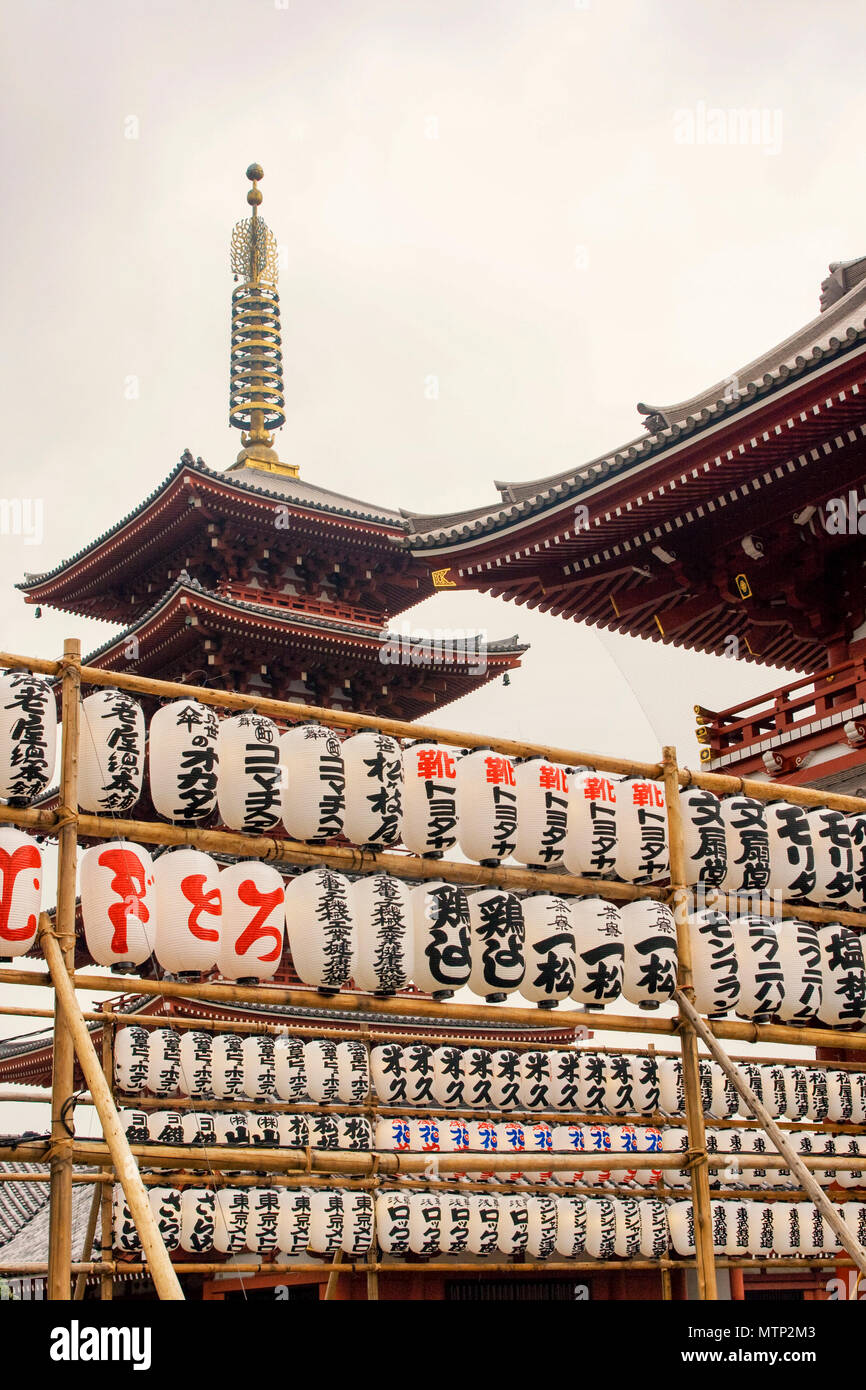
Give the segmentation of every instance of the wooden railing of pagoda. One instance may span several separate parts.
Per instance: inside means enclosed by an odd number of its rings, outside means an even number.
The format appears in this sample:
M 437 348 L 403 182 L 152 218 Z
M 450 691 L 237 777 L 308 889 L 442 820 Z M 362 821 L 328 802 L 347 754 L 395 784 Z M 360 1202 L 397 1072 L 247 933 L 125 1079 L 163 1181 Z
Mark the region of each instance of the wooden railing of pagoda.
M 76 992 L 117 992 L 112 978 L 75 972 L 73 957 L 77 836 L 181 845 L 294 865 L 328 864 L 353 872 L 386 869 L 404 878 L 435 878 L 479 886 L 495 883 L 518 889 L 604 896 L 617 901 L 646 897 L 668 901 L 675 914 L 678 955 L 677 1017 L 472 1005 L 418 998 L 412 1000 L 412 1013 L 457 1030 L 490 1007 L 491 1027 L 511 1025 L 554 1034 L 588 1027 L 678 1039 L 683 1065 L 688 1154 L 653 1154 L 653 1167 L 689 1167 L 695 1223 L 695 1260 L 629 1260 L 629 1268 L 654 1268 L 664 1272 L 694 1266 L 701 1300 L 717 1298 L 716 1267 L 755 1267 L 757 1260 L 717 1260 L 713 1248 L 707 1147 L 698 1058 L 699 1037 L 724 1069 L 732 1066 L 719 1040 L 864 1050 L 866 1032 L 703 1019 L 694 1008 L 683 834 L 678 789 L 692 784 L 723 795 L 742 792 L 764 801 L 782 796 L 795 804 L 866 813 L 866 799 L 679 767 L 673 746 L 654 764 L 547 745 L 504 739 L 142 677 L 80 665 L 79 642 L 70 639 L 59 662 L 0 652 L 0 668 L 33 670 L 62 680 L 62 770 L 57 809 L 0 807 L 0 822 L 10 822 L 59 839 L 56 924 L 43 915 L 40 938 L 49 971 L 1 969 L 0 985 L 51 986 L 55 993 L 51 1139 L 0 1149 L 0 1160 L 47 1162 L 51 1175 L 48 1288 L 51 1299 L 69 1298 L 72 1275 L 100 1274 L 103 1297 L 110 1297 L 113 1273 L 147 1271 L 163 1299 L 184 1296 L 150 1212 L 139 1162 L 196 1170 L 207 1157 L 223 1172 L 270 1173 L 275 1183 L 315 1183 L 326 1172 L 332 1185 L 362 1183 L 376 1188 L 403 1175 L 424 1176 L 429 1155 L 206 1149 L 196 1146 L 130 1146 L 120 1125 L 113 1090 L 111 1028 L 135 1015 L 84 1015 Z M 81 814 L 77 809 L 78 696 L 81 685 L 108 686 L 158 698 L 187 698 L 224 709 L 252 709 L 280 720 L 314 720 L 342 729 L 367 729 L 464 748 L 487 748 L 516 757 L 543 756 L 551 761 L 625 775 L 665 779 L 671 871 L 668 888 L 649 888 L 564 874 L 365 851 L 342 845 L 306 845 L 291 840 Z M 94 1183 L 91 1239 L 101 1212 L 103 1253 L 111 1247 L 111 1183 L 121 1181 L 148 1257 L 146 1266 L 106 1259 L 73 1261 L 70 1245 L 72 1187 L 76 1180 Z M 824 1155 L 803 1163 L 740 1077 L 734 1084 L 779 1155 L 740 1155 L 742 1166 L 790 1169 L 833 1227 L 854 1266 L 866 1274 L 866 1254 L 809 1171 L 862 1165 L 863 1160 Z M 139 994 L 228 1005 L 287 1004 L 323 1010 L 330 1005 L 318 992 L 277 985 L 171 982 L 123 978 Z M 103 1123 L 103 1141 L 80 1141 L 67 1129 L 66 1114 L 73 1091 L 76 1053 Z M 514 1154 L 438 1155 L 440 1171 L 478 1171 L 493 1179 L 514 1172 Z M 329 1003 L 334 1010 L 379 1015 L 385 1030 L 390 1016 L 405 1012 L 405 1001 L 341 992 Z M 370 1297 L 377 1297 L 377 1270 L 413 1269 L 413 1264 L 381 1265 L 374 1250 L 362 1265 L 333 1261 L 328 1296 L 337 1277 L 363 1271 Z M 844 922 L 866 931 L 866 913 L 783 907 L 782 913 L 819 922 Z M 580 1156 L 581 1167 L 614 1171 L 634 1167 L 635 1155 L 607 1153 Z M 521 1262 L 520 1270 L 604 1269 L 605 1261 Z M 521 1155 L 520 1168 L 545 1172 L 557 1166 L 555 1154 Z M 95 1016 L 104 1022 L 101 1066 L 86 1024 Z M 188 1273 L 224 1271 L 224 1263 L 202 1261 L 178 1266 Z M 0 1267 L 0 1273 L 45 1273 L 44 1266 Z M 477 1274 L 515 1266 L 486 1263 L 464 1267 Z M 779 1191 L 749 1188 L 746 1197 L 779 1198 Z M 261 1271 L 259 1262 L 231 1265 L 234 1272 Z M 93 1173 L 73 1174 L 75 1162 L 98 1165 Z M 213 1180 L 184 1172 L 183 1183 Z M 839 1256 L 808 1265 L 844 1264 Z M 564 1154 L 561 1166 L 573 1168 L 575 1159 Z M 321 1264 L 291 1268 L 322 1270 Z

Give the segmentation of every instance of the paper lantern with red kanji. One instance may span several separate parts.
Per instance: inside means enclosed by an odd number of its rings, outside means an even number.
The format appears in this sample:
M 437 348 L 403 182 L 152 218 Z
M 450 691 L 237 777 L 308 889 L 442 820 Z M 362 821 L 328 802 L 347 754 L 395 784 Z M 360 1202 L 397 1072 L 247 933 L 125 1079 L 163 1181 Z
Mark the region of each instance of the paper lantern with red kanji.
M 822 954 L 817 931 L 812 924 L 793 919 L 782 919 L 777 928 L 779 948 L 778 960 L 783 974 L 783 993 L 776 1015 L 780 1022 L 805 1024 L 814 1023 L 821 1009 L 822 999 Z
M 158 856 L 153 865 L 157 910 L 155 940 L 155 953 L 160 964 L 166 972 L 185 976 L 208 972 L 215 966 L 219 946 L 222 911 L 219 867 L 210 856 L 192 848 L 179 848 Z
M 403 779 L 403 802 L 402 835 L 404 845 L 411 853 L 422 856 L 439 856 L 457 842 L 457 767 L 459 756 L 456 750 L 423 740 L 407 744 L 402 753 Z
M 330 869 L 323 867 L 311 869 L 289 880 L 285 893 L 286 928 L 293 965 L 301 981 L 325 994 L 337 992 L 353 976 L 357 953 L 357 930 L 352 908 L 349 879 Z
M 232 830 L 252 834 L 266 834 L 279 824 L 283 813 L 283 774 L 280 764 L 280 751 L 279 731 L 273 721 L 265 716 L 246 711 L 220 721 L 217 747 L 219 764 L 217 789 L 219 814 L 224 824 Z
M 525 929 L 521 899 L 501 888 L 487 888 L 468 894 L 470 926 L 470 971 L 468 983 L 471 991 L 489 1002 L 500 1002 L 521 986 L 525 972 Z
M 721 799 L 720 814 L 724 828 L 726 869 L 721 885 L 727 892 L 757 892 L 767 887 L 770 876 L 769 837 L 764 803 L 741 794 Z
M 820 1022 L 829 1027 L 850 1027 L 862 1024 L 866 1010 L 866 971 L 860 934 L 836 922 L 819 928 L 817 933 L 821 951 L 822 992 Z
M 668 877 L 669 867 L 664 785 L 659 782 L 639 778 L 624 780 L 616 784 L 616 798 L 615 821 L 616 826 L 615 869 L 617 876 L 629 882 L 652 884 Z
M 569 872 L 585 877 L 610 876 L 614 873 L 617 838 L 616 811 L 618 790 L 624 783 L 590 770 L 584 770 L 573 775 L 568 801 L 567 832 L 564 847 L 564 863 Z
M 576 966 L 572 997 L 584 1006 L 600 1008 L 616 1000 L 620 995 L 623 977 L 624 947 L 620 913 L 617 905 L 602 898 L 587 897 L 571 899 L 571 919 L 573 927 L 576 957 Z
M 713 909 L 705 909 L 688 916 L 688 929 L 691 943 L 696 1009 L 712 1018 L 736 1009 L 740 996 L 739 960 L 731 924 L 726 915 Z
M 528 758 L 516 766 L 515 779 L 517 795 L 517 834 L 513 853 L 518 862 L 541 868 L 557 864 L 562 860 L 567 827 L 570 776 L 566 768 L 542 758 Z
M 517 798 L 515 768 L 510 758 L 487 749 L 479 749 L 461 758 L 457 766 L 458 841 L 462 852 L 470 859 L 485 864 L 496 864 L 513 854 L 517 836 Z
M 99 842 L 85 851 L 80 860 L 80 887 L 81 909 L 87 948 L 93 960 L 100 965 L 133 966 L 142 964 L 151 954 L 155 946 L 157 904 L 151 855 L 140 845 L 122 841 Z
M 201 1255 L 210 1252 L 213 1248 L 215 1197 L 214 1192 L 206 1188 L 190 1187 L 183 1190 L 181 1197 L 181 1222 L 180 1247 L 185 1253 Z
M 418 885 L 409 892 L 412 920 L 414 947 L 413 981 L 418 988 L 437 998 L 448 998 L 469 980 L 471 964 L 470 957 L 470 914 L 466 893 L 459 885 L 435 881 Z
M 397 741 L 389 736 L 370 731 L 362 731 L 344 740 L 342 750 L 346 779 L 343 833 L 352 843 L 373 848 L 381 848 L 398 842 L 401 836 L 403 775 L 401 750 Z
M 345 803 L 345 771 L 340 740 L 333 730 L 317 724 L 301 724 L 290 729 L 280 737 L 280 757 L 285 769 L 286 785 L 283 801 L 283 820 L 288 835 L 294 839 L 318 843 L 342 834 Z
M 780 955 L 779 929 L 770 919 L 752 914 L 734 920 L 730 923 L 736 949 L 740 991 L 736 1010 L 739 1016 L 758 1022 L 767 1022 L 780 1011 L 784 995 L 784 977 Z
M 384 873 L 372 873 L 359 878 L 351 885 L 350 896 L 357 926 L 358 952 L 354 973 L 354 982 L 358 989 L 382 995 L 392 994 L 406 986 L 412 978 L 414 966 L 414 946 L 409 891 L 404 882 Z
M 849 819 L 839 811 L 824 807 L 806 808 L 806 816 L 810 829 L 815 859 L 816 881 L 810 897 L 828 906 L 836 905 L 843 906 L 849 901 L 854 891 L 854 850 Z
M 812 828 L 804 808 L 780 801 L 767 804 L 765 811 L 769 841 L 770 873 L 769 890 L 782 896 L 783 900 L 809 897 L 813 894 L 817 880 Z
M 533 893 L 523 901 L 525 937 L 526 971 L 521 987 L 522 995 L 542 1008 L 552 1008 L 571 994 L 575 987 L 575 932 L 572 917 L 571 900 L 551 894 Z
M 137 701 L 124 692 L 103 688 L 81 701 L 80 720 L 78 783 L 78 804 L 82 810 L 95 813 L 116 813 L 131 809 L 138 802 L 142 789 L 145 755 L 145 724 L 143 712 Z
M 194 700 L 177 700 L 160 707 L 151 718 L 148 733 L 149 778 L 151 798 L 157 814 L 172 823 L 187 825 L 203 822 L 211 816 L 217 805 L 218 755 L 217 750 L 219 723 L 215 710 Z
M 723 881 L 727 871 L 727 853 L 725 829 L 719 798 L 710 791 L 692 786 L 680 791 L 679 797 L 683 829 L 683 844 L 686 869 L 685 884 L 690 885 L 719 886 Z
M 131 1095 L 141 1094 L 146 1090 L 148 1078 L 149 1044 L 149 1029 L 135 1025 L 128 1025 L 118 1029 L 116 1036 L 114 1050 L 114 1069 L 115 1083 L 121 1091 Z
M 27 671 L 8 671 L 0 675 L 0 798 L 15 806 L 29 806 L 49 786 L 55 768 L 57 715 L 54 691 L 48 681 Z
M 619 922 L 622 930 L 624 952 L 622 994 L 624 998 L 646 1010 L 651 1010 L 672 997 L 676 985 L 677 959 L 676 929 L 672 912 L 665 904 L 647 899 L 639 899 L 619 907 Z
M 0 961 L 29 952 L 36 939 L 42 902 L 43 862 L 41 849 L 35 840 L 10 825 L 3 825 L 0 829 Z
M 278 970 L 282 954 L 285 911 L 283 881 L 278 871 L 271 865 L 260 861 L 244 860 L 223 869 L 220 874 L 220 888 L 222 896 L 222 925 L 216 964 L 223 977 L 232 980 L 264 980 L 272 978 Z

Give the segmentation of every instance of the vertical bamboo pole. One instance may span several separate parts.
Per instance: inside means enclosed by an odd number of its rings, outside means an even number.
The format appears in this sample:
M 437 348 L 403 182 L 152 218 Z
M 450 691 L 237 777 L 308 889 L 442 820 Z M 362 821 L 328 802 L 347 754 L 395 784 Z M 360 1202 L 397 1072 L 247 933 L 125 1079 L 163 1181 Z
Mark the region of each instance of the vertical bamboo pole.
M 110 1183 L 102 1183 L 101 1208 L 101 1239 L 102 1261 L 111 1260 L 113 1251 L 113 1196 Z M 113 1053 L 113 1024 L 105 1023 L 102 1030 L 102 1067 L 113 1098 L 114 1094 Z M 100 1297 L 102 1301 L 113 1301 L 113 1275 L 109 1272 L 104 1272 L 100 1279 Z M 103 1165 L 101 1172 L 112 1173 L 111 1165 Z
M 72 1138 L 62 1121 L 63 1106 L 74 1091 L 74 1052 L 71 1034 L 55 989 L 51 1118 L 50 1196 L 48 1298 L 55 1301 L 70 1299 L 72 1215 Z M 76 875 L 77 846 L 80 644 L 79 639 L 69 638 L 64 643 L 62 686 L 62 739 L 59 810 L 65 822 L 59 830 L 56 923 L 65 967 L 70 976 L 74 971 Z
M 368 1255 L 368 1266 L 366 1274 L 366 1292 L 368 1301 L 377 1301 L 379 1297 L 379 1281 L 377 1265 L 378 1257 L 378 1246 L 374 1235 Z
M 702 1300 L 717 1300 L 717 1294 L 709 1184 L 709 1170 L 701 1095 L 697 1035 L 685 1011 L 680 1007 L 680 1038 L 682 1057 L 686 1123 L 692 1160 L 690 1171 L 699 1295 Z M 671 895 L 677 933 L 678 987 L 689 1003 L 694 1001 L 691 945 L 688 926 L 688 894 L 685 885 L 686 871 L 676 749 L 670 745 L 663 748 L 663 767 L 669 843 Z
M 80 1259 L 82 1263 L 89 1262 L 92 1256 L 97 1220 L 100 1210 L 102 1198 L 101 1188 L 104 1184 L 94 1184 L 83 1247 Z M 83 1301 L 88 1276 L 86 1270 L 79 1270 L 74 1287 L 73 1301 Z
M 339 1268 L 343 1260 L 343 1251 L 340 1247 L 334 1255 L 324 1295 L 324 1300 L 333 1300 L 336 1295 L 338 1282 Z

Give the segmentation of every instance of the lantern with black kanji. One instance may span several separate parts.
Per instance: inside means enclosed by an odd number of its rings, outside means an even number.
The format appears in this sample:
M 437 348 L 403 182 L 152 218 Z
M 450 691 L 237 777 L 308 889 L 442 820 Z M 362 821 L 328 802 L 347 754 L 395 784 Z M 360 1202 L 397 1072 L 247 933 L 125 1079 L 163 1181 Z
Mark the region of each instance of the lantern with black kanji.
M 585 877 L 608 877 L 614 874 L 616 867 L 617 826 L 616 819 L 617 795 L 623 783 L 591 770 L 584 770 L 573 775 L 568 801 L 567 832 L 564 848 L 564 862 L 570 873 Z
M 513 854 L 517 836 L 517 799 L 515 769 L 510 758 L 487 749 L 479 749 L 460 759 L 457 769 L 458 839 L 461 850 L 469 859 L 493 866 Z
M 158 856 L 153 867 L 157 908 L 155 950 L 158 961 L 166 972 L 186 977 L 208 972 L 215 966 L 219 946 L 222 909 L 219 868 L 214 860 L 203 852 L 189 848 L 179 848 Z
M 282 954 L 285 912 L 283 883 L 280 873 L 271 865 L 260 861 L 242 860 L 222 870 L 220 874 L 220 889 L 222 897 L 222 924 L 216 964 L 223 977 L 232 980 L 253 981 L 270 979 L 276 974 Z
M 322 867 L 311 869 L 289 880 L 285 893 L 285 912 L 288 941 L 294 967 L 301 981 L 325 994 L 335 993 L 353 976 L 357 955 L 357 929 L 353 913 L 349 880 L 335 871 Z
M 624 961 L 624 942 L 619 910 L 616 904 L 602 898 L 587 897 L 571 899 L 571 919 L 574 933 L 576 966 L 572 997 L 587 1008 L 601 1008 L 617 999 L 621 993 Z
M 409 892 L 404 882 L 384 873 L 373 873 L 361 877 L 352 884 L 350 894 L 358 935 L 358 953 L 353 978 L 358 989 L 382 995 L 392 994 L 406 986 L 412 978 L 414 966 L 414 949 Z
M 571 908 L 571 900 L 551 894 L 533 893 L 523 901 L 523 913 L 525 932 L 526 971 L 521 987 L 524 997 L 544 1008 L 552 1008 L 571 994 L 575 987 L 575 932 Z
M 403 767 L 400 746 L 394 738 L 371 731 L 362 731 L 346 739 L 341 746 L 346 778 L 343 832 L 347 839 L 354 844 L 376 848 L 392 845 L 400 840 L 402 820 Z
M 779 950 L 778 960 L 783 974 L 783 993 L 776 1015 L 782 1023 L 813 1024 L 821 1011 L 823 980 L 821 947 L 817 931 L 812 924 L 793 919 L 783 919 L 777 926 Z
M 740 978 L 738 956 L 730 921 L 726 914 L 712 909 L 704 909 L 688 917 L 688 929 L 691 944 L 695 1006 L 700 1012 L 712 1017 L 722 1015 L 736 1008 L 740 997 Z
M 333 730 L 317 724 L 301 724 L 290 729 L 280 737 L 280 756 L 285 769 L 286 786 L 283 801 L 283 820 L 288 835 L 294 839 L 316 843 L 325 841 L 342 833 L 345 804 L 345 771 L 340 740 Z
M 213 1191 L 203 1187 L 188 1187 L 181 1194 L 181 1223 L 180 1246 L 184 1253 L 202 1255 L 212 1251 L 215 1219 L 215 1195 Z
M 16 670 L 0 674 L 0 798 L 15 806 L 28 806 L 46 790 L 53 776 L 56 756 L 56 704 L 54 692 L 48 681 L 27 671 Z
M 623 935 L 624 956 L 622 993 L 624 998 L 646 1010 L 651 1010 L 672 997 L 676 985 L 677 955 L 676 929 L 672 912 L 664 903 L 646 899 L 640 899 L 622 905 L 619 909 L 619 920 Z
M 619 878 L 636 883 L 654 883 L 666 878 L 669 870 L 665 800 L 663 783 L 641 778 L 624 780 L 616 784 L 616 799 L 615 818 L 617 837 L 615 851 L 615 871 Z
M 768 886 L 770 875 L 769 834 L 764 803 L 741 793 L 721 799 L 720 812 L 725 834 L 726 870 L 721 886 L 728 892 L 760 892 Z
M 769 891 L 780 894 L 783 900 L 811 897 L 816 885 L 816 867 L 811 825 L 804 808 L 780 801 L 767 804 L 765 811 L 768 830 L 770 865 Z
M 150 794 L 156 813 L 168 821 L 182 825 L 200 824 L 211 816 L 217 805 L 218 756 L 217 749 L 219 722 L 214 710 L 194 700 L 177 700 L 160 707 L 150 720 L 148 746 Z
M 36 939 L 42 902 L 43 870 L 42 850 L 36 841 L 11 825 L 2 825 L 0 829 L 0 961 L 25 954 L 30 950 Z
M 690 885 L 719 886 L 724 880 L 727 870 L 727 851 L 725 829 L 719 798 L 710 791 L 698 787 L 690 786 L 679 793 L 683 832 L 683 843 L 686 873 L 685 884 Z
M 500 1002 L 521 986 L 525 972 L 525 929 L 521 900 L 513 893 L 493 887 L 468 894 L 470 925 L 470 948 L 471 964 L 468 984 L 471 991 L 489 1002 Z
M 769 919 L 758 915 L 750 914 L 733 920 L 730 924 L 736 950 L 740 990 L 736 1010 L 739 1015 L 755 1022 L 767 1022 L 777 1015 L 782 1004 L 784 995 L 784 976 L 780 957 L 779 928 Z
M 861 1025 L 866 1014 L 866 972 L 861 938 L 859 933 L 836 922 L 819 928 L 817 932 L 821 953 L 822 994 L 819 1021 L 827 1027 L 853 1027 Z
M 140 965 L 150 956 L 155 946 L 157 909 L 153 862 L 143 846 L 124 841 L 105 841 L 96 844 L 84 851 L 80 863 L 80 890 L 82 918 L 88 951 L 97 964 L 120 968 Z
M 278 728 L 270 718 L 246 711 L 220 721 L 218 739 L 218 802 L 220 818 L 229 829 L 250 834 L 267 834 L 279 824 L 282 816 L 284 778 L 280 763 L 280 745 Z
M 457 802 L 456 795 L 458 754 L 456 750 L 423 740 L 410 743 L 403 750 L 403 809 L 402 836 L 405 847 L 413 854 L 428 857 L 439 857 L 457 842 Z
M 837 810 L 824 807 L 806 808 L 806 815 L 810 829 L 815 860 L 816 880 L 812 895 L 815 900 L 829 906 L 836 905 L 843 906 L 849 901 L 854 890 L 854 849 L 849 818 Z
M 213 1034 L 197 1030 L 186 1030 L 180 1035 L 180 1061 L 178 1085 L 181 1094 L 196 1099 L 208 1098 L 212 1096 L 212 1068 Z
M 104 689 L 91 694 L 81 702 L 80 716 L 78 787 L 78 804 L 82 810 L 95 813 L 117 813 L 133 808 L 141 796 L 145 756 L 145 724 L 143 712 L 137 701 L 123 691 Z
M 514 855 L 518 862 L 541 868 L 560 863 L 563 857 L 569 801 L 569 774 L 566 768 L 539 757 L 522 760 L 516 767 L 515 776 L 517 796 L 517 820 L 518 826 Z
M 136 1025 L 128 1025 L 118 1029 L 115 1040 L 114 1051 L 114 1073 L 116 1086 L 123 1092 L 132 1095 L 142 1094 L 147 1087 L 149 1050 L 149 1029 Z
M 470 974 L 470 916 L 466 893 L 459 885 L 435 881 L 422 884 L 410 890 L 414 945 L 413 979 L 416 986 L 436 998 L 446 999 L 468 982 Z

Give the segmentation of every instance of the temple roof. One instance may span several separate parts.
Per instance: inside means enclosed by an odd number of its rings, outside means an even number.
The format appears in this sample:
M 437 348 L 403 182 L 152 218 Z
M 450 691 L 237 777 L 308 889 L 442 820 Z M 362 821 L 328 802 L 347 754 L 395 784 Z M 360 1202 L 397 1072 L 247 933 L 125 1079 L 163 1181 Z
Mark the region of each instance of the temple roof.
M 683 441 L 751 407 L 755 403 L 866 342 L 866 258 L 833 266 L 825 287 L 833 283 L 840 294 L 824 288 L 827 307 L 813 320 L 748 364 L 690 398 L 665 406 L 637 405 L 650 433 L 636 436 L 615 449 L 565 471 L 521 483 L 497 482 L 501 502 L 454 513 L 426 514 L 401 511 L 410 531 L 412 552 L 421 557 L 434 550 L 508 530 L 557 505 L 623 477 Z

